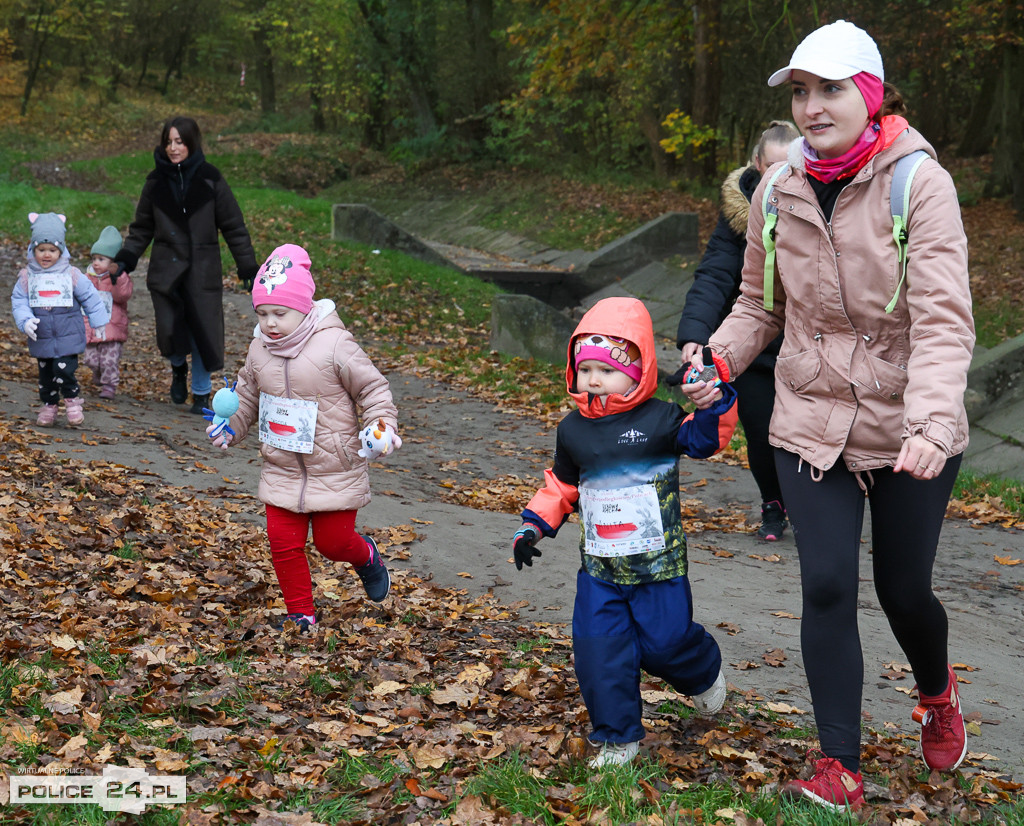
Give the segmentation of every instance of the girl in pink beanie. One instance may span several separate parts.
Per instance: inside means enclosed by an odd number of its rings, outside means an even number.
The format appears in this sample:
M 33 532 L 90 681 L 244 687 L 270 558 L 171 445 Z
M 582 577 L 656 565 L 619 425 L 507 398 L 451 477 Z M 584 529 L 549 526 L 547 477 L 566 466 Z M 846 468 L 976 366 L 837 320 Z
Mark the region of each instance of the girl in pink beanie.
M 215 443 L 224 448 L 242 441 L 255 424 L 263 460 L 258 496 L 266 504 L 267 528 L 273 563 L 288 611 L 285 618 L 306 632 L 316 621 L 310 572 L 305 548 L 311 525 L 314 548 L 329 559 L 352 564 L 372 602 L 383 602 L 390 590 L 390 574 L 372 537 L 355 532 L 356 511 L 371 501 L 367 458 L 376 458 L 402 446 L 397 432 L 397 414 L 388 383 L 340 320 L 332 300 L 313 300 L 315 289 L 308 252 L 299 246 L 288 244 L 276 248 L 257 273 L 251 297 L 259 322 L 237 382 L 239 409 L 229 420 L 230 431 L 217 436 Z M 362 433 L 375 430 L 384 436 L 385 447 L 366 451 Z M 361 429 L 359 411 L 367 425 Z

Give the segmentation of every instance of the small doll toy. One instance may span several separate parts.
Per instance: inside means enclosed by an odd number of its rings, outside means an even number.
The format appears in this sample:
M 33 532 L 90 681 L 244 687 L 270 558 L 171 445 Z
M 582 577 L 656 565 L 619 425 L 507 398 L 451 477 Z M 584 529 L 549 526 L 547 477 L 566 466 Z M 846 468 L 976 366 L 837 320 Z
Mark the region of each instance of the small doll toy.
M 701 381 L 711 382 L 716 387 L 720 385 L 721 381 L 718 370 L 716 368 L 718 359 L 714 357 L 710 348 L 704 346 L 702 354 L 702 358 L 704 365 L 704 369 L 700 372 L 694 367 L 689 368 L 685 378 L 685 384 L 691 384 Z
M 394 445 L 393 437 L 395 435 L 391 429 L 387 427 L 383 419 L 379 419 L 368 425 L 360 432 L 359 437 L 362 446 L 358 452 L 358 455 L 369 460 L 378 458 L 387 455 L 391 452 Z
M 239 407 L 238 395 L 235 389 L 237 381 L 228 386 L 228 380 L 224 377 L 225 387 L 217 391 L 212 400 L 213 409 L 203 408 L 204 419 L 211 422 L 213 426 L 208 435 L 212 440 L 225 433 L 235 436 L 234 432 L 228 423 L 231 416 L 235 414 Z

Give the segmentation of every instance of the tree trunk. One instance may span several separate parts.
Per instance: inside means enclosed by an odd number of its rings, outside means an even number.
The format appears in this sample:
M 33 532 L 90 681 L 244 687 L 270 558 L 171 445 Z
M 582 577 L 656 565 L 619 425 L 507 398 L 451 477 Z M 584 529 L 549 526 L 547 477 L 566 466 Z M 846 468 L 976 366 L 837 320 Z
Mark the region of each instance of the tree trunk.
M 494 0 L 466 0 L 466 10 L 470 33 L 473 66 L 472 79 L 472 115 L 467 121 L 470 140 L 475 143 L 482 142 L 489 132 L 489 121 L 484 115 L 489 104 L 500 99 L 501 95 L 498 85 L 498 58 L 497 46 L 492 35 L 494 28 Z
M 41 3 L 37 8 L 28 54 L 26 78 L 21 101 L 20 114 L 23 118 L 26 115 L 30 99 L 41 69 L 43 57 L 50 33 L 44 25 L 44 17 L 50 13 Z
M 976 157 L 990 152 L 992 148 L 995 128 L 995 100 L 1000 77 L 999 64 L 995 64 L 983 74 L 980 88 L 973 101 L 970 114 L 966 121 L 966 129 L 956 153 L 958 157 Z
M 694 22 L 694 94 L 691 116 L 695 124 L 701 127 L 717 128 L 720 107 L 721 73 L 721 0 L 696 0 L 692 6 Z M 717 180 L 716 141 L 711 141 L 699 158 L 687 158 L 688 172 L 697 174 L 706 185 Z
M 272 48 L 269 43 L 268 31 L 263 26 L 258 26 L 253 33 L 253 37 L 256 48 L 256 72 L 259 85 L 261 110 L 265 114 L 274 114 L 276 110 L 276 88 L 275 67 Z
M 408 88 L 410 109 L 417 126 L 417 135 L 422 137 L 435 133 L 439 127 L 435 112 L 437 95 L 433 85 L 433 73 L 424 58 L 417 37 L 419 31 L 410 0 L 394 0 L 394 17 L 398 22 L 396 32 L 391 33 L 387 30 L 384 12 L 379 1 L 371 4 L 370 0 L 357 0 L 357 6 L 374 39 L 391 65 L 403 76 Z
M 1014 209 L 1024 219 L 1024 160 L 1021 149 L 1024 144 L 1024 128 L 1021 120 L 1024 115 L 1024 46 L 1016 44 L 1005 44 L 1002 48 L 1002 75 L 996 103 L 999 120 L 993 157 L 993 167 L 986 193 L 996 196 L 1011 196 Z
M 671 159 L 661 146 L 660 141 L 663 136 L 661 129 L 661 119 L 653 109 L 645 108 L 641 113 L 639 119 L 639 125 L 647 141 L 651 154 L 656 179 L 660 181 L 668 180 L 671 175 L 672 169 Z

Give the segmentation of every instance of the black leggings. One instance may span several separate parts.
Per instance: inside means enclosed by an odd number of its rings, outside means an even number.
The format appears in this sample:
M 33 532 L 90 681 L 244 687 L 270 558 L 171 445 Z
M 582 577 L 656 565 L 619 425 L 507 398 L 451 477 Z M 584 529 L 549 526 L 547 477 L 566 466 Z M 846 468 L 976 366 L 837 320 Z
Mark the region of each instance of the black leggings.
M 39 395 L 42 403 L 54 405 L 58 404 L 61 398 L 69 399 L 78 397 L 80 390 L 76 377 L 78 362 L 78 355 L 70 355 L 47 359 L 38 359 L 39 379 Z
M 737 413 L 746 437 L 749 468 L 759 489 L 762 502 L 778 501 L 785 505 L 776 472 L 774 449 L 768 442 L 769 426 L 775 400 L 775 379 L 773 370 L 754 366 L 742 373 L 733 383 L 737 393 Z
M 802 652 L 822 751 L 852 771 L 859 771 L 861 709 L 864 665 L 857 622 L 860 542 L 865 500 L 870 503 L 873 577 L 878 600 L 924 694 L 941 694 L 947 686 L 947 620 L 944 608 L 932 590 L 932 569 L 946 507 L 962 458 L 959 454 L 949 459 L 936 479 L 922 482 L 888 467 L 872 470 L 873 484 L 862 474 L 869 489 L 866 496 L 842 460 L 815 482 L 809 466 L 792 453 L 776 449 L 776 468 L 785 496 L 800 559 L 803 600 L 801 627 Z

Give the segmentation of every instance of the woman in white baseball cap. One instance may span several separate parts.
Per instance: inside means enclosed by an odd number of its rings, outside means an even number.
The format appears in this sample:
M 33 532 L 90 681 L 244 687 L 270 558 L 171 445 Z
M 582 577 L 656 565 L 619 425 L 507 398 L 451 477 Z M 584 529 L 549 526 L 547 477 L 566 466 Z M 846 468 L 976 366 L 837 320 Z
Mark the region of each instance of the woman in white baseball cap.
M 860 808 L 865 800 L 859 759 L 864 662 L 857 625 L 860 548 L 865 498 L 871 509 L 871 563 L 877 598 L 916 678 L 923 759 L 931 770 L 953 771 L 966 754 L 966 734 L 953 669 L 948 665 L 946 612 L 931 588 L 932 569 L 945 510 L 969 435 L 963 398 L 974 340 L 965 238 L 954 184 L 923 137 L 907 123 L 899 93 L 885 83 L 880 52 L 866 31 L 841 20 L 813 31 L 797 46 L 787 66 L 770 75 L 769 86 L 790 84 L 792 117 L 803 136 L 789 146 L 788 165 L 769 168 L 752 199 L 740 298 L 708 343 L 734 376 L 742 373 L 770 340 L 785 332 L 775 371 L 776 397 L 769 437 L 800 560 L 803 598 L 801 645 L 822 750 L 809 779 L 792 780 L 783 791 L 834 808 Z M 712 390 L 699 383 L 683 388 L 700 407 Z M 899 159 L 914 154 L 915 172 L 894 185 L 908 165 Z M 904 209 L 890 210 L 890 192 L 904 197 Z M 905 247 L 894 239 L 902 236 L 897 219 L 906 223 Z

